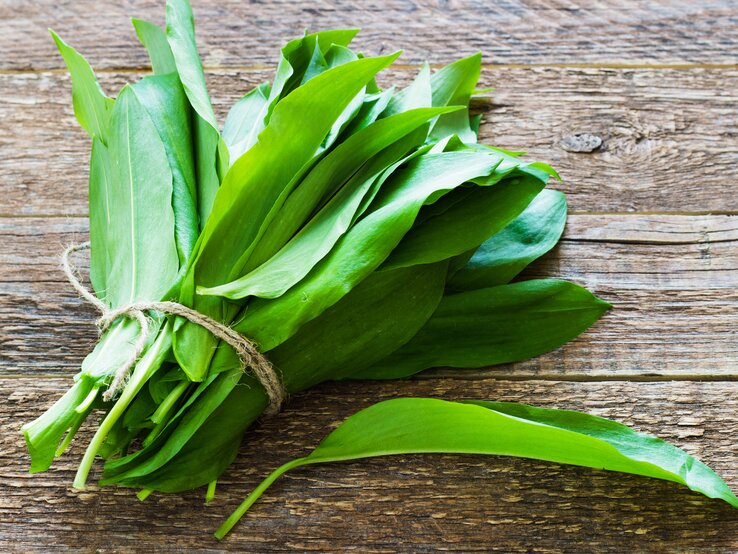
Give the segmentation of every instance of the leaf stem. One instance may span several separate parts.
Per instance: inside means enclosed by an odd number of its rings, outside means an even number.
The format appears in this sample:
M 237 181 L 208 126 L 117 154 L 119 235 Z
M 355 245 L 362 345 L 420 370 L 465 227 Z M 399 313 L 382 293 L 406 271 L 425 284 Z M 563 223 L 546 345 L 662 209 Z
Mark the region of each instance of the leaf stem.
M 308 456 L 290 461 L 275 470 L 260 483 L 246 498 L 218 529 L 215 533 L 215 537 L 219 540 L 223 539 L 267 489 L 283 474 L 291 469 L 310 463 Z
M 142 386 L 160 366 L 163 361 L 164 355 L 171 345 L 171 334 L 169 324 L 163 329 L 152 346 L 146 352 L 136 365 L 128 383 L 120 396 L 101 423 L 91 441 L 80 464 L 73 483 L 73 487 L 80 490 L 84 489 L 85 484 L 95 458 L 102 445 L 113 426 L 122 415 Z
M 100 386 L 92 388 L 86 397 L 75 409 L 78 414 L 82 414 L 91 406 L 98 394 Z
M 153 423 L 158 424 L 162 423 L 173 406 L 191 383 L 187 379 L 179 382 L 165 398 L 150 418 Z
M 78 412 L 78 414 L 75 418 L 62 441 L 55 452 L 54 456 L 55 458 L 61 456 L 72 441 L 77 432 L 86 418 L 87 414 L 83 412 L 81 413 Z
M 217 479 L 210 482 L 207 489 L 205 497 L 205 503 L 208 504 L 214 500 L 216 491 Z

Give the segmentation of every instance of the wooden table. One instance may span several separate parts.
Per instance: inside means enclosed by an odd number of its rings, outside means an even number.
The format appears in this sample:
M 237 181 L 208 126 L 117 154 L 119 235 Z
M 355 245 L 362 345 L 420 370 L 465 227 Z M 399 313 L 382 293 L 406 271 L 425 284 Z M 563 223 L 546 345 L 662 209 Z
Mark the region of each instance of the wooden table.
M 581 410 L 613 418 L 668 439 L 710 464 L 738 490 L 738 218 L 738 5 L 733 0 L 635 2 L 530 0 L 474 1 L 379 0 L 323 2 L 195 0 L 199 40 L 217 110 L 222 118 L 225 108 L 251 86 L 270 78 L 279 45 L 304 29 L 363 26 L 357 42 L 369 55 L 404 48 L 402 64 L 391 79 L 407 82 L 424 59 L 436 66 L 477 50 L 484 52 L 483 85 L 497 87 L 481 131 L 485 141 L 550 161 L 562 174 L 572 213 L 562 245 L 528 271 L 527 277 L 558 276 L 584 284 L 616 306 L 590 331 L 564 348 L 527 362 L 485 370 L 432 372 L 407 383 L 328 384 L 294 397 L 285 411 L 249 433 L 243 453 L 219 483 L 217 501 L 204 508 L 202 491 L 173 496 L 153 495 L 143 504 L 126 488 L 71 492 L 70 483 L 89 430 L 49 473 L 31 476 L 18 426 L 40 414 L 67 386 L 95 339 L 92 310 L 77 299 L 57 268 L 60 248 L 87 235 L 87 139 L 73 121 L 69 79 L 45 29 L 49 25 L 88 56 L 109 92 L 146 72 L 146 59 L 129 24 L 130 15 L 163 21 L 163 2 L 78 0 L 67 2 L 6 0 L 0 6 L 0 240 L 0 487 L 0 550 L 5 551 L 306 551 L 603 551 L 737 551 L 738 511 L 667 482 L 534 461 L 466 456 L 409 456 L 302 469 L 280 481 L 224 543 L 211 538 L 216 526 L 268 470 L 304 452 L 344 417 L 377 400 L 402 395 L 498 399 Z M 579 132 L 601 137 L 603 146 L 590 153 L 571 153 L 562 146 Z

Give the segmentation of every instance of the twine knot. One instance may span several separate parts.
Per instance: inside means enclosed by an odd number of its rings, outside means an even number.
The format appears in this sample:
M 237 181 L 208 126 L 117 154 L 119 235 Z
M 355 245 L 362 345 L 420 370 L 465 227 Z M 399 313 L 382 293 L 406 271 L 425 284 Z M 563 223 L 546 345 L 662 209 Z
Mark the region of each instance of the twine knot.
M 275 368 L 259 350 L 254 343 L 228 326 L 182 304 L 171 301 L 147 301 L 131 303 L 114 309 L 110 308 L 81 283 L 77 269 L 69 260 L 72 253 L 90 248 L 90 241 L 68 247 L 62 255 L 62 268 L 68 280 L 82 298 L 97 308 L 101 315 L 95 322 L 102 333 L 116 320 L 122 316 L 137 320 L 140 330 L 133 352 L 129 358 L 116 372 L 113 380 L 103 396 L 103 400 L 110 400 L 122 389 L 129 374 L 145 350 L 149 332 L 149 323 L 145 313 L 153 311 L 169 315 L 179 316 L 207 330 L 214 336 L 232 347 L 236 352 L 244 368 L 249 369 L 265 389 L 269 402 L 265 413 L 274 414 L 278 412 L 285 398 L 285 390 Z

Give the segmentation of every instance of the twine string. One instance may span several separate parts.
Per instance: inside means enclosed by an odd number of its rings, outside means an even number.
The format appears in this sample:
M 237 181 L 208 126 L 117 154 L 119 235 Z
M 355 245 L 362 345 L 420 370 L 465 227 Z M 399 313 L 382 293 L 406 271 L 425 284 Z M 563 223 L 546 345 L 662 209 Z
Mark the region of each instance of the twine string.
M 62 269 L 70 283 L 82 298 L 97 308 L 101 315 L 96 321 L 97 328 L 103 333 L 119 317 L 128 317 L 136 320 L 139 326 L 139 333 L 132 353 L 126 362 L 117 370 L 109 387 L 103 396 L 104 400 L 110 400 L 124 387 L 127 377 L 144 352 L 149 334 L 149 324 L 146 312 L 155 312 L 182 317 L 206 330 L 233 348 L 245 369 L 249 369 L 265 389 L 269 402 L 265 413 L 273 414 L 278 412 L 285 398 L 285 390 L 275 368 L 259 350 L 254 343 L 228 326 L 182 304 L 171 301 L 134 302 L 114 309 L 110 308 L 81 283 L 79 272 L 70 261 L 70 256 L 76 252 L 90 249 L 90 241 L 68 247 L 62 255 Z

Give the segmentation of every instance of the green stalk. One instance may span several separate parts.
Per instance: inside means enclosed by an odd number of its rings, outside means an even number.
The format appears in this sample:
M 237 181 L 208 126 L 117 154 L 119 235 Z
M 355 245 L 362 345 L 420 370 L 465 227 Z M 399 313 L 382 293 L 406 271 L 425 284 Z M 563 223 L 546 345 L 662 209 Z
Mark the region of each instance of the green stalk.
M 78 412 L 78 413 L 63 440 L 59 445 L 54 455 L 55 458 L 61 456 L 72 441 L 77 432 L 88 415 L 90 407 L 86 412 Z
M 83 414 L 89 409 L 96 398 L 100 388 L 99 386 L 92 389 L 87 396 L 74 410 L 79 414 Z
M 160 424 L 167 419 L 166 417 L 171 409 L 190 384 L 190 381 L 183 380 L 178 383 L 166 397 L 159 406 L 151 417 L 151 421 L 156 424 Z
M 282 475 L 291 469 L 310 463 L 306 457 L 293 460 L 281 466 L 275 470 L 259 484 L 218 529 L 215 533 L 215 537 L 219 540 L 223 539 L 267 489 Z
M 129 381 L 121 395 L 101 423 L 91 441 L 80 464 L 73 483 L 74 488 L 83 490 L 94 460 L 104 441 L 115 423 L 123 414 L 130 403 L 144 384 L 162 364 L 167 353 L 171 347 L 172 341 L 171 328 L 169 322 L 161 331 L 155 342 L 145 353 L 136 365 Z

